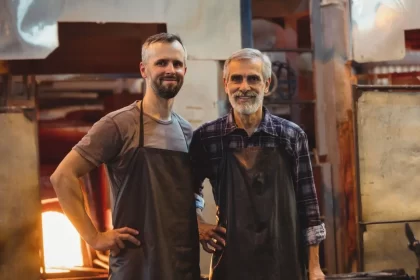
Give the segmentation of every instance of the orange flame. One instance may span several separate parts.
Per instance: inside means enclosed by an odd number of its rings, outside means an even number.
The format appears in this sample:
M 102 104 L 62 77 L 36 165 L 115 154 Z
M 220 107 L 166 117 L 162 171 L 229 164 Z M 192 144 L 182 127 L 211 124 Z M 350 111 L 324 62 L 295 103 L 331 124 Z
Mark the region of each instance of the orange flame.
M 43 246 L 44 248 L 44 259 L 46 271 L 48 273 L 61 272 L 65 272 L 66 268 L 70 268 L 79 266 L 83 266 L 83 258 L 80 235 L 65 215 L 61 213 L 52 211 L 42 213 Z

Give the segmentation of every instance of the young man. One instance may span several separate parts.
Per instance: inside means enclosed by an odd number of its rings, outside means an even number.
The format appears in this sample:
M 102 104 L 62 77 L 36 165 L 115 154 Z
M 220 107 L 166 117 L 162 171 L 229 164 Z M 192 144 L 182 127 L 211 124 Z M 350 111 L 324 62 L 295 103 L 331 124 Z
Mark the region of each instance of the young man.
M 264 95 L 268 92 L 271 79 L 271 63 L 268 57 L 254 49 L 243 49 L 233 54 L 224 64 L 224 81 L 225 89 L 233 109 L 229 114 L 212 122 L 204 124 L 194 132 L 190 153 L 193 162 L 196 187 L 200 188 L 204 179 L 209 177 L 218 209 L 218 226 L 208 224 L 202 219 L 200 206 L 197 210 L 199 227 L 200 241 L 207 252 L 214 252 L 210 275 L 212 280 L 239 279 L 291 279 L 296 280 L 307 279 L 306 266 L 306 250 L 309 245 L 309 279 L 323 279 L 324 275 L 320 269 L 318 253 L 318 244 L 325 239 L 325 229 L 320 220 L 319 209 L 314 184 L 306 134 L 295 124 L 271 114 L 263 105 Z
M 110 113 L 95 124 L 87 134 L 62 161 L 52 176 L 51 180 L 63 210 L 75 226 L 84 240 L 95 249 L 101 251 L 110 250 L 110 279 L 116 280 L 199 279 L 199 245 L 194 200 L 194 191 L 188 153 L 188 148 L 192 135 L 192 127 L 188 122 L 172 111 L 173 102 L 182 85 L 186 69 L 186 52 L 180 38 L 175 35 L 164 33 L 148 37 L 142 48 L 142 60 L 139 71 L 146 82 L 146 92 L 143 99 L 117 111 Z M 82 192 L 79 187 L 78 178 L 105 162 L 109 175 L 112 198 L 112 217 L 114 229 L 107 232 L 98 232 L 84 209 Z

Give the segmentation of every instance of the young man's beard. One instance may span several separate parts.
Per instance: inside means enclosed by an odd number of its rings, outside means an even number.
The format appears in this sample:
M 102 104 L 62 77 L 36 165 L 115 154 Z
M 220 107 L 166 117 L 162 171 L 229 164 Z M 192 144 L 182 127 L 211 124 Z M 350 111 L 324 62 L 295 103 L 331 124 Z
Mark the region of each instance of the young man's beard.
M 178 93 L 182 86 L 183 82 L 183 81 L 178 79 L 176 84 L 172 86 L 166 86 L 162 83 L 159 84 L 160 80 L 156 81 L 152 81 L 151 85 L 156 94 L 160 97 L 166 99 L 170 99 L 175 97 Z

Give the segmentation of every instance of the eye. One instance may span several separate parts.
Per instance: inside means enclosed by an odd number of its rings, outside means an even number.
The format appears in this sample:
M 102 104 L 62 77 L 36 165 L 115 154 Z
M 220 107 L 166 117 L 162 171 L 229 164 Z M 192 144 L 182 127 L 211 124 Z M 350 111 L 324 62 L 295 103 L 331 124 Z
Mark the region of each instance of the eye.
M 179 68 L 183 67 L 183 63 L 179 61 L 175 61 L 173 64 L 175 68 Z
M 163 60 L 158 60 L 160 61 L 157 61 L 155 65 L 160 66 L 166 66 L 167 62 Z
M 257 76 L 249 76 L 247 79 L 249 83 L 256 83 L 260 81 L 260 78 Z
M 237 83 L 241 83 L 243 79 L 243 77 L 239 75 L 232 75 L 231 77 L 231 81 Z

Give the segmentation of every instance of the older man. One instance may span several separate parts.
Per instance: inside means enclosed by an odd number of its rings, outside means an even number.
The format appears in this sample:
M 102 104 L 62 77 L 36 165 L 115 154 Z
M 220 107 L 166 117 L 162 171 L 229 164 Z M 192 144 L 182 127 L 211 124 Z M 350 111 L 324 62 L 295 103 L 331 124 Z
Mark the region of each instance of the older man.
M 206 223 L 201 216 L 201 203 L 197 203 L 200 240 L 205 250 L 213 253 L 210 276 L 212 280 L 239 279 L 275 279 L 296 280 L 307 279 L 307 266 L 310 279 L 323 279 L 324 275 L 320 269 L 318 253 L 318 244 L 325 239 L 325 228 L 320 218 L 308 147 L 307 136 L 299 126 L 291 122 L 273 115 L 263 106 L 264 95 L 268 92 L 271 79 L 271 63 L 268 57 L 256 49 L 242 49 L 231 56 L 224 64 L 224 86 L 233 109 L 229 114 L 212 122 L 204 124 L 194 132 L 190 150 L 196 177 L 196 187 L 200 189 L 205 178 L 210 180 L 218 210 L 218 226 Z M 309 246 L 309 262 L 307 262 L 307 246 Z
M 188 148 L 192 135 L 192 127 L 188 122 L 172 111 L 173 100 L 181 88 L 186 70 L 186 52 L 180 38 L 174 34 L 162 33 L 148 38 L 143 45 L 140 72 L 146 83 L 146 91 L 143 99 L 109 114 L 96 123 L 87 134 L 62 161 L 52 176 L 51 180 L 62 208 L 82 236 L 94 249 L 102 251 L 110 250 L 110 280 L 198 280 L 200 276 L 199 263 L 199 247 L 191 169 L 188 153 Z M 77 179 L 102 163 L 106 164 L 109 176 L 113 201 L 112 218 L 114 229 L 106 232 L 99 232 L 94 226 L 84 208 L 82 193 Z

